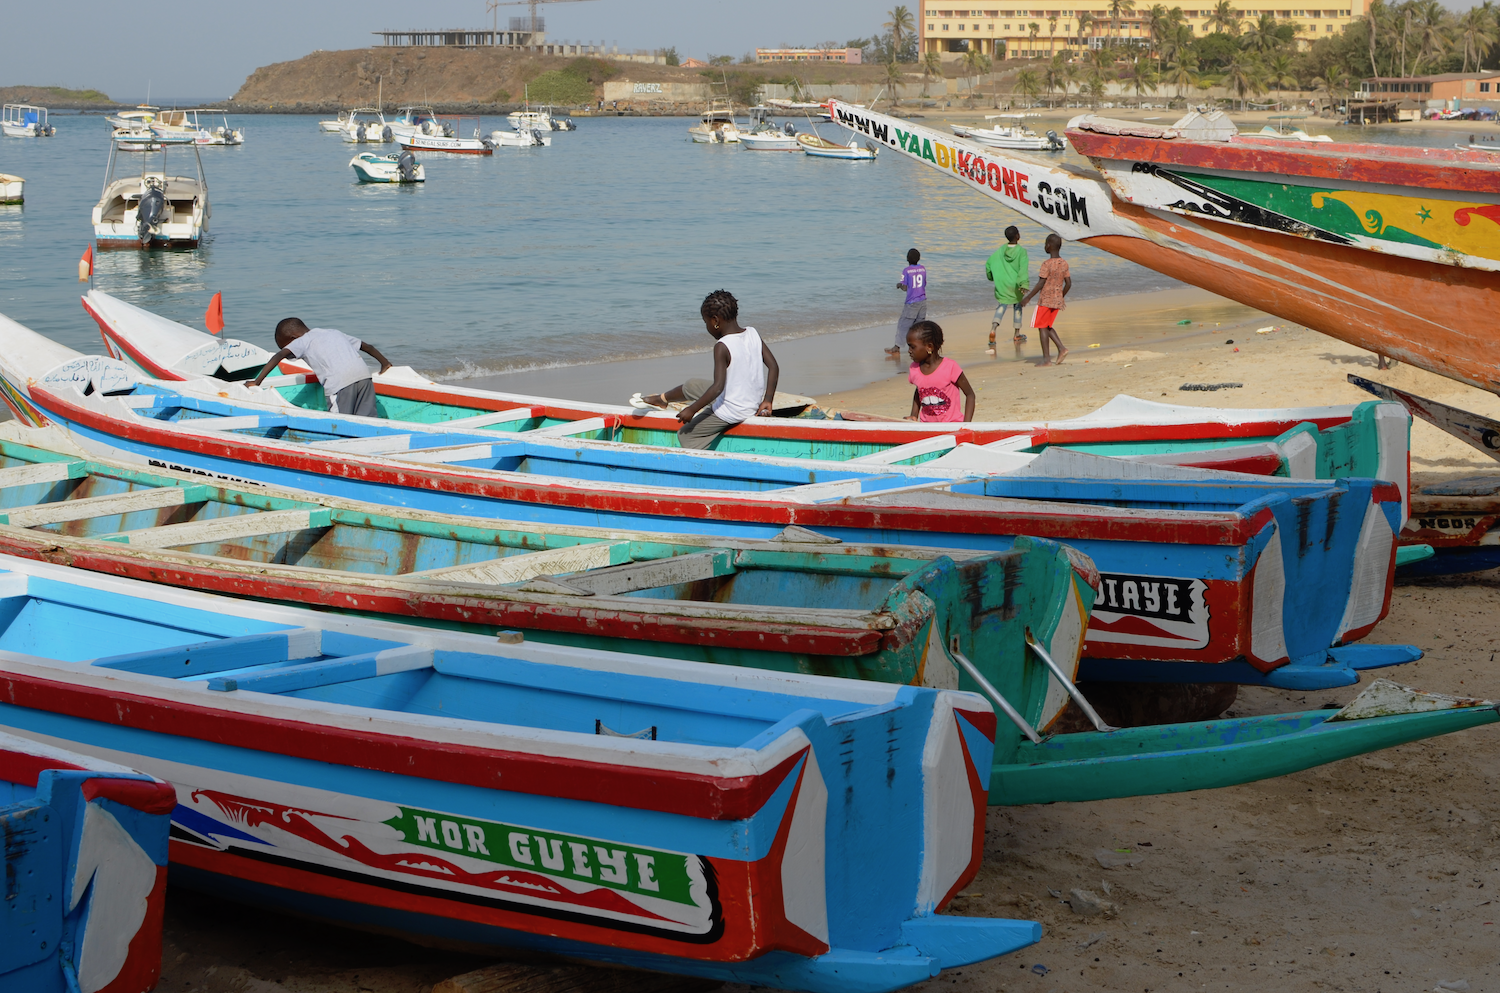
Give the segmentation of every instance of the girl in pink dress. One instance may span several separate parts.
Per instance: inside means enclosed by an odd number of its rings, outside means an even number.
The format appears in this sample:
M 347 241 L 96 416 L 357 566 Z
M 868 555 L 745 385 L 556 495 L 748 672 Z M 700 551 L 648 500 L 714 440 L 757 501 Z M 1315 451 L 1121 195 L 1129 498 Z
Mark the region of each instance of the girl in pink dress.
M 907 334 L 907 348 L 910 359 L 909 380 L 915 387 L 911 415 L 906 419 L 924 422 L 956 422 L 973 420 L 976 396 L 963 371 L 953 359 L 941 357 L 940 352 L 944 340 L 942 329 L 935 322 L 923 320 L 913 324 Z M 962 415 L 958 407 L 960 394 L 964 397 Z

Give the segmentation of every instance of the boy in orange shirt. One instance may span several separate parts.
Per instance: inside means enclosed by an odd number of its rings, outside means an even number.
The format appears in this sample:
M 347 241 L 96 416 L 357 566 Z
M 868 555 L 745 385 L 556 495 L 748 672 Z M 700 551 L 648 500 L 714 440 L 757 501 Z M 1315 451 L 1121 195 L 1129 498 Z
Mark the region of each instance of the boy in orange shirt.
M 1045 250 L 1050 257 L 1040 265 L 1038 283 L 1019 301 L 1022 307 L 1035 296 L 1039 297 L 1032 324 L 1039 334 L 1044 364 L 1061 364 L 1068 351 L 1062 344 L 1054 326 L 1058 315 L 1065 306 L 1064 298 L 1071 289 L 1072 283 L 1068 263 L 1060 258 L 1062 238 L 1054 233 L 1049 234 L 1045 242 Z M 1050 361 L 1049 340 L 1057 345 L 1058 356 L 1055 362 Z

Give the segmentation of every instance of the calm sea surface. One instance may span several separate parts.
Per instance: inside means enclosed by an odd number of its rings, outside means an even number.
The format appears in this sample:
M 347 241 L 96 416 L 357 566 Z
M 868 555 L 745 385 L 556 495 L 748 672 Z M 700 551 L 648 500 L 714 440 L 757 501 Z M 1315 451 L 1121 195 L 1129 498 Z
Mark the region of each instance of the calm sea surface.
M 222 291 L 228 333 L 270 347 L 275 321 L 290 315 L 371 339 L 395 361 L 445 379 L 705 349 L 698 311 L 703 295 L 723 286 L 740 298 L 742 320 L 773 340 L 894 322 L 904 296 L 894 288 L 908 247 L 919 247 L 930 272 L 932 315 L 982 309 L 993 299 L 982 266 L 1008 224 L 1017 223 L 1036 267 L 1045 231 L 955 183 L 887 152 L 876 163 L 850 163 L 689 143 L 685 118 L 580 118 L 576 132 L 555 134 L 550 149 L 500 149 L 491 157 L 427 154 L 425 186 L 359 186 L 347 163 L 357 149 L 393 151 L 396 145 L 353 146 L 320 131 L 313 116 L 236 117 L 246 134 L 245 146 L 201 149 L 213 210 L 210 237 L 197 252 L 102 252 L 95 265 L 98 288 L 200 329 L 210 295 Z M 98 334 L 78 303 L 77 260 L 91 239 L 90 212 L 103 183 L 109 130 L 101 117 L 58 114 L 54 139 L 0 138 L 0 170 L 27 179 L 25 208 L 0 207 L 0 312 L 79 350 L 98 351 Z M 1067 248 L 1079 298 L 1176 286 L 1172 280 L 1084 245 Z M 1452 144 L 1452 134 L 1370 130 L 1360 139 L 1416 144 Z M 192 151 L 172 151 L 169 172 L 192 175 Z M 490 117 L 483 132 L 506 125 Z M 823 124 L 827 138 L 844 133 Z

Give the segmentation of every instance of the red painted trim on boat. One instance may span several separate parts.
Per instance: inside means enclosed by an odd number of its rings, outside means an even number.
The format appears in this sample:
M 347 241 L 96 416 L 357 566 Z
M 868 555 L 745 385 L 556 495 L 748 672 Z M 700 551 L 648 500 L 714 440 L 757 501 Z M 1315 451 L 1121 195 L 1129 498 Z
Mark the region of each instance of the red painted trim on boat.
M 8 672 L 0 672 L 0 703 L 177 737 L 185 737 L 239 748 L 443 782 L 722 820 L 743 820 L 759 810 L 804 753 L 800 752 L 762 775 L 727 778 L 434 741 L 237 712 Z
M 1269 507 L 1248 518 L 1174 518 L 1168 521 L 1098 518 L 1062 513 L 1021 513 L 996 511 L 956 514 L 950 510 L 915 507 L 869 507 L 845 502 L 817 505 L 761 501 L 725 493 L 695 497 L 578 489 L 564 485 L 532 485 L 465 475 L 428 467 L 395 467 L 344 453 L 338 459 L 317 451 L 283 451 L 256 444 L 255 439 L 240 434 L 229 440 L 174 432 L 146 421 L 128 422 L 80 406 L 35 383 L 29 387 L 34 399 L 59 411 L 62 418 L 116 437 L 158 446 L 165 451 L 187 451 L 237 462 L 252 462 L 304 473 L 498 500 L 650 516 L 814 527 L 843 527 L 942 533 L 1025 535 L 1065 540 L 1093 538 L 1124 541 L 1165 541 L 1177 544 L 1243 545 L 1274 519 Z
M 89 771 L 86 767 L 53 757 L 41 756 L 19 751 L 5 750 L 0 752 L 1 780 L 33 788 L 37 786 L 41 773 L 50 770 Z
M 176 839 L 170 841 L 170 862 L 200 870 L 284 890 L 359 904 L 530 933 L 551 935 L 570 940 L 704 961 L 741 961 L 774 949 L 761 943 L 762 925 L 784 918 L 779 907 L 758 896 L 761 877 L 779 878 L 779 872 L 757 871 L 762 863 L 744 863 L 710 857 L 706 859 L 718 879 L 725 931 L 717 941 L 707 944 L 673 940 L 662 935 L 633 933 L 576 920 L 563 920 L 465 901 L 383 887 L 376 878 L 366 882 L 237 855 L 230 851 L 216 851 Z
M 119 778 L 100 778 L 84 781 L 80 792 L 86 801 L 101 797 L 148 814 L 165 815 L 172 813 L 177 806 L 177 795 L 174 787 L 166 782 Z
M 1080 153 L 1092 159 L 1158 163 L 1221 172 L 1233 172 L 1289 178 L 1300 177 L 1325 180 L 1332 184 L 1367 183 L 1383 187 L 1412 187 L 1480 195 L 1500 193 L 1500 169 L 1491 153 L 1452 149 L 1423 149 L 1367 144 L 1232 140 L 1226 142 L 1147 138 L 1068 129 L 1066 135 Z
M 215 565 L 181 561 L 143 550 L 137 553 L 75 548 L 25 534 L 0 533 L 0 553 L 131 579 L 228 595 L 400 617 L 438 620 L 459 624 L 564 632 L 590 636 L 837 657 L 860 657 L 886 648 L 897 650 L 910 643 L 919 626 L 910 631 L 844 629 L 810 624 L 738 621 L 566 605 L 521 602 L 367 586 L 311 578 L 245 573 Z

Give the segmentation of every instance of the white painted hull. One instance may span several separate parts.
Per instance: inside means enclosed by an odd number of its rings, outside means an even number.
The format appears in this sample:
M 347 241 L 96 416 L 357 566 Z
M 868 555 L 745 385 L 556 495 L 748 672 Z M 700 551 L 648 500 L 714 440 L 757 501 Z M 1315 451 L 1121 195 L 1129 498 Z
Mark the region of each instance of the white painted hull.
M 399 166 L 394 156 L 376 156 L 369 153 L 364 153 L 351 159 L 350 164 L 361 183 L 418 183 L 425 182 L 425 167 L 417 163 L 415 170 L 415 178 L 411 180 L 403 180 L 400 175 Z
M 496 147 L 530 147 L 549 146 L 553 143 L 549 132 L 509 132 L 496 130 L 489 135 L 489 142 Z
M 0 205 L 21 204 L 24 199 L 24 179 L 18 176 L 6 174 L 0 174 Z
M 727 127 L 716 129 L 710 129 L 700 124 L 689 128 L 689 135 L 694 143 L 721 144 L 740 143 L 743 138 L 737 128 Z
M 492 154 L 493 149 L 480 138 L 468 138 L 421 135 L 413 135 L 397 139 L 402 148 L 417 151 L 445 152 L 464 154 Z
M 795 136 L 782 134 L 773 135 L 765 134 L 742 134 L 741 139 L 742 147 L 748 151 L 789 151 L 793 152 L 801 150 L 801 146 L 797 142 Z
M 3 129 L 4 135 L 15 137 L 42 137 L 49 136 L 48 132 L 40 129 L 39 125 L 20 125 L 4 124 Z

